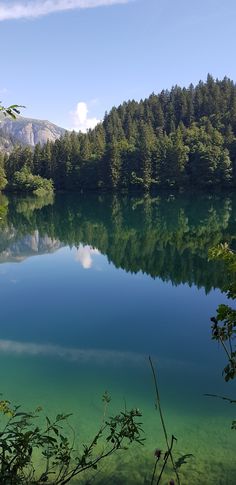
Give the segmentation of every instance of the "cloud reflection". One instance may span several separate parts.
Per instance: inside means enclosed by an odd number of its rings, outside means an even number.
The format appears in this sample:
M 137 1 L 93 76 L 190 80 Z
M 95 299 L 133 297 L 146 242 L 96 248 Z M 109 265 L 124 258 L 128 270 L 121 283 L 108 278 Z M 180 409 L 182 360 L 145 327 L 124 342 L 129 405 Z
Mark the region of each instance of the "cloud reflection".
M 85 270 L 86 269 L 91 269 L 94 263 L 93 256 L 96 255 L 100 254 L 98 250 L 97 249 L 87 245 L 86 246 L 80 245 L 76 252 L 75 260 L 79 262 Z
M 63 347 L 58 345 L 32 343 L 7 340 L 0 340 L 0 354 L 9 354 L 35 356 L 45 356 L 62 358 L 71 361 L 85 363 L 90 361 L 102 364 L 107 364 L 132 363 L 136 365 L 140 363 L 143 363 L 146 358 L 144 355 L 131 352 L 125 352 L 97 349 L 84 349 Z
M 90 363 L 101 365 L 107 365 L 120 366 L 124 365 L 141 366 L 144 368 L 148 368 L 148 355 L 141 353 L 137 353 L 130 351 L 124 352 L 115 350 L 93 349 L 87 349 L 63 347 L 58 345 L 33 343 L 29 342 L 21 342 L 9 340 L 0 340 L 0 355 L 9 354 L 13 354 L 16 356 L 47 357 L 60 358 L 69 361 L 83 364 Z M 199 363 L 196 364 L 192 362 L 172 359 L 166 359 L 153 355 L 154 362 L 158 362 L 158 369 L 163 369 L 168 370 L 174 369 L 180 371 L 187 368 L 189 371 L 194 369 L 199 371 Z

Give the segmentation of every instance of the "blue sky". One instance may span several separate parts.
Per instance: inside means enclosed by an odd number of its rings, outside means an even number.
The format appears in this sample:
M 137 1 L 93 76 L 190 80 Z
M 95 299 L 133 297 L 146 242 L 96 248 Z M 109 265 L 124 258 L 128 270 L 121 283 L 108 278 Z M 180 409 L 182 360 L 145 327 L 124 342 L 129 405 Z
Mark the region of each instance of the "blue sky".
M 0 98 L 5 104 L 16 102 L 26 105 L 25 116 L 47 119 L 67 128 L 85 129 L 95 124 L 111 107 L 131 98 L 138 100 L 175 84 L 188 85 L 206 77 L 209 71 L 214 77 L 228 76 L 236 81 L 236 65 L 235 61 L 236 41 L 235 35 L 236 7 L 236 0 L 142 0 L 0 0 L 0 41 L 1 63 Z

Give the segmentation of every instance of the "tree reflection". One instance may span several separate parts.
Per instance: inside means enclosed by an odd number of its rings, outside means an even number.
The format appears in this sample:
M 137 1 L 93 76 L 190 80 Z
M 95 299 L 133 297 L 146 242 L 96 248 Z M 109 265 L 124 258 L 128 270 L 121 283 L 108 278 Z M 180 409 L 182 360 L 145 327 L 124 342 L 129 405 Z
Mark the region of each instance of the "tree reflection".
M 175 285 L 182 283 L 204 287 L 207 292 L 214 287 L 223 288 L 225 277 L 220 262 L 208 261 L 208 250 L 222 241 L 229 243 L 232 248 L 236 236 L 235 209 L 235 197 L 220 195 L 190 195 L 161 195 L 152 199 L 150 196 L 136 197 L 123 196 L 86 194 L 74 195 L 62 194 L 54 199 L 16 198 L 0 200 L 0 214 L 3 214 L 0 227 L 0 252 L 6 250 L 12 243 L 12 232 L 15 242 L 37 230 L 41 238 L 46 237 L 58 242 L 58 247 L 65 245 L 80 247 L 81 243 L 96 248 L 103 254 L 117 267 L 133 273 L 141 271 L 154 278 L 158 277 L 165 281 L 170 281 Z

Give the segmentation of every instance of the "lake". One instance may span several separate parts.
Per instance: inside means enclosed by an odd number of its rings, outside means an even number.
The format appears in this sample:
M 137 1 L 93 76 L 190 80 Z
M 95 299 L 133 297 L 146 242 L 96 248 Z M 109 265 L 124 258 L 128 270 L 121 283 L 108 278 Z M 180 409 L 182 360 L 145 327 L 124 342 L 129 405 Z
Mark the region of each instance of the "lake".
M 106 390 L 112 397 L 110 412 L 118 412 L 125 407 L 138 407 L 141 411 L 146 440 L 144 447 L 134 446 L 104 464 L 93 483 L 106 484 L 137 484 L 150 483 L 156 448 L 166 449 L 158 413 L 155 408 L 155 392 L 148 358 L 150 354 L 157 369 L 159 390 L 168 433 L 178 438 L 175 448 L 176 459 L 186 454 L 192 455 L 181 469 L 182 484 L 236 484 L 235 432 L 230 429 L 235 407 L 219 399 L 205 397 L 206 392 L 235 398 L 235 382 L 225 383 L 221 373 L 226 361 L 223 351 L 211 338 L 210 317 L 214 315 L 218 304 L 228 301 L 222 291 L 226 278 L 221 263 L 208 261 L 208 248 L 221 242 L 227 242 L 234 248 L 236 244 L 236 198 L 229 194 L 217 195 L 184 195 L 164 194 L 154 197 L 134 195 L 117 196 L 88 194 L 72 195 L 63 194 L 43 200 L 31 198 L 0 196 L 0 303 L 1 307 L 0 356 L 1 392 L 4 398 L 20 404 L 30 410 L 41 404 L 49 417 L 61 412 L 73 412 L 72 422 L 80 441 L 88 441 L 99 426 L 103 410 L 101 397 Z M 162 484 L 174 477 L 169 469 Z

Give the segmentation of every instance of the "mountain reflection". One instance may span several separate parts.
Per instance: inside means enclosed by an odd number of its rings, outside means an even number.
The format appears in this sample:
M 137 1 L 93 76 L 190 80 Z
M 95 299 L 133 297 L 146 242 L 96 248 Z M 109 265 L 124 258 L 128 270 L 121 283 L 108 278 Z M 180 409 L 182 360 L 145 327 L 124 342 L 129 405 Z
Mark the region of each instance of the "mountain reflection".
M 40 237 L 38 230 L 36 230 L 31 234 L 29 234 L 19 239 L 17 237 L 17 233 L 13 235 L 11 232 L 10 238 L 14 237 L 13 240 L 7 248 L 0 253 L 0 263 L 13 262 L 20 262 L 31 256 L 54 252 L 61 247 L 60 241 L 54 240 L 47 236 Z M 0 235 L 1 238 L 1 232 Z
M 170 281 L 176 285 L 182 283 L 194 284 L 208 291 L 215 287 L 223 288 L 224 277 L 221 264 L 207 261 L 208 249 L 222 241 L 227 242 L 233 247 L 236 236 L 236 199 L 232 196 L 216 195 L 208 196 L 204 195 L 192 196 L 180 195 L 172 196 L 162 195 L 154 198 L 150 197 L 99 195 L 65 195 L 56 196 L 55 202 L 52 198 L 46 200 L 0 197 L 0 262 L 20 260 L 34 254 L 41 254 L 54 251 L 63 246 L 77 247 L 76 259 L 86 270 L 92 266 L 92 255 L 98 252 L 104 254 L 117 267 L 133 273 L 141 271 L 153 277 L 158 277 L 165 281 Z

